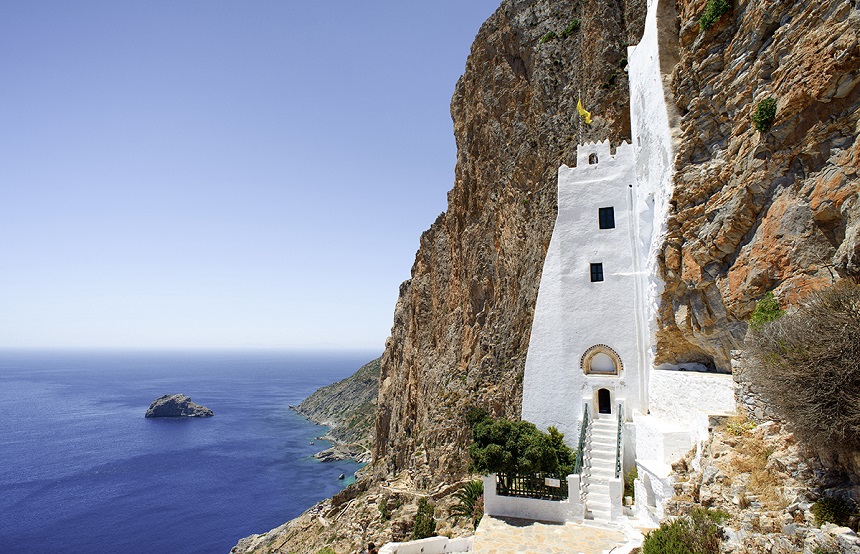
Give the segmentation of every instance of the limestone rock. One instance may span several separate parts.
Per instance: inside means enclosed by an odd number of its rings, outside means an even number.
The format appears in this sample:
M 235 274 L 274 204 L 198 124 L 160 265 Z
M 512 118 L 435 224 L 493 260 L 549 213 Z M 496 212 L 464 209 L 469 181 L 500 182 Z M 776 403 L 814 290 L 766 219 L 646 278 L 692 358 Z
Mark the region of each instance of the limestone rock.
M 182 394 L 175 394 L 171 395 L 165 395 L 152 402 L 145 415 L 146 418 L 170 417 L 210 417 L 214 415 L 212 410 L 191 401 L 190 397 Z
M 644 24 L 645 0 L 555 0 L 505 0 L 479 31 L 454 94 L 451 109 L 458 152 L 453 189 L 448 193 L 448 208 L 422 236 L 410 279 L 401 286 L 391 333 L 382 360 L 373 465 L 380 479 L 407 469 L 417 482 L 433 484 L 464 477 L 469 462 L 464 450 L 471 437 L 463 416 L 469 406 L 481 406 L 497 416 L 520 418 L 522 377 L 543 263 L 556 216 L 557 170 L 561 164 L 575 165 L 577 142 L 608 139 L 614 145 L 630 139 L 629 96 L 625 68 L 627 44 L 638 42 Z M 560 34 L 575 17 L 581 21 L 580 28 L 568 37 L 540 43 L 549 30 Z M 579 96 L 592 115 L 593 125 L 580 125 L 576 107 Z
M 793 2 L 781 0 L 750 0 L 739 3 L 708 32 L 699 32 L 697 21 L 704 3 L 698 0 L 678 0 L 680 60 L 674 71 L 671 87 L 681 117 L 674 192 L 660 267 L 665 283 L 658 324 L 657 363 L 699 362 L 723 371 L 730 371 L 730 350 L 742 345 L 747 319 L 757 300 L 772 289 L 784 306 L 841 276 L 860 279 L 860 196 L 858 124 L 860 120 L 860 14 L 855 3 L 836 0 Z M 749 119 L 758 102 L 767 97 L 776 98 L 778 109 L 773 129 L 763 134 L 756 131 Z

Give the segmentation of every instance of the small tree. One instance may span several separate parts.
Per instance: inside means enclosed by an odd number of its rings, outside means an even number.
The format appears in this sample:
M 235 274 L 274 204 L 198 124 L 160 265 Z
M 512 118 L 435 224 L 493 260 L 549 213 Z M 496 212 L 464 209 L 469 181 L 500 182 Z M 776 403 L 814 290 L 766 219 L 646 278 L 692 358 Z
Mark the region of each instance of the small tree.
M 415 517 L 412 540 L 417 540 L 430 537 L 435 536 L 436 522 L 434 516 L 434 505 L 428 501 L 426 497 L 421 497 L 418 503 L 418 510 Z
M 850 450 L 860 448 L 860 287 L 847 280 L 842 280 L 832 287 L 812 294 L 794 311 L 756 330 L 751 328 L 746 339 L 746 354 L 751 363 L 748 371 L 752 381 L 761 391 L 762 396 L 781 418 L 790 423 L 798 436 L 812 446 L 832 450 L 841 447 Z
M 563 442 L 563 434 L 551 426 L 546 434 L 537 429 L 535 425 L 526 421 L 513 422 L 505 419 L 493 419 L 487 418 L 477 423 L 473 428 L 473 442 L 469 449 L 473 470 L 483 474 L 496 473 L 506 475 L 505 488 L 510 488 L 514 474 L 532 474 L 540 472 L 556 473 L 565 475 L 573 471 L 574 451 Z

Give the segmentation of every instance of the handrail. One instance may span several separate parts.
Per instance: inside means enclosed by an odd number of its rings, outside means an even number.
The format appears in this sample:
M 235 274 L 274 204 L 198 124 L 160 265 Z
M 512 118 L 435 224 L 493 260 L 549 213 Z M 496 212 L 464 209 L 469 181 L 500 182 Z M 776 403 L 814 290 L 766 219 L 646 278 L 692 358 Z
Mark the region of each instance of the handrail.
M 587 430 L 589 422 L 589 415 L 588 404 L 585 404 L 578 446 L 575 459 L 573 474 L 581 474 L 582 469 L 585 445 L 587 434 Z
M 621 457 L 622 445 L 622 428 L 623 423 L 622 404 L 618 403 L 618 418 L 616 459 L 615 476 L 616 479 L 620 478 L 622 469 L 622 461 Z

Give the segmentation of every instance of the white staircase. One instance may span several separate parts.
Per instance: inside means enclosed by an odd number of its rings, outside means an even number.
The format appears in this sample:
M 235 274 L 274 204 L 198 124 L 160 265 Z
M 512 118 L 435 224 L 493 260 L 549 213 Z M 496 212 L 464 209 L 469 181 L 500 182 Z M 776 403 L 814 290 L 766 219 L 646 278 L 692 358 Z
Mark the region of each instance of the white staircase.
M 609 488 L 609 481 L 615 477 L 617 441 L 617 414 L 600 414 L 600 418 L 591 421 L 590 438 L 586 450 L 586 458 L 589 462 L 586 469 L 584 479 L 586 483 L 586 508 L 595 522 L 602 523 L 610 523 L 611 515 Z

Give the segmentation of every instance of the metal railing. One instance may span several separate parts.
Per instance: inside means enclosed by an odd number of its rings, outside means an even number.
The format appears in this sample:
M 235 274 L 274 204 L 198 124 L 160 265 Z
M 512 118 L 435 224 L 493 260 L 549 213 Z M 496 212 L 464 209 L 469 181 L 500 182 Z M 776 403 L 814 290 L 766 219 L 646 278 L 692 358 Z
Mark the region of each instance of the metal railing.
M 507 496 L 542 499 L 547 500 L 564 500 L 568 498 L 568 484 L 566 476 L 548 473 L 539 473 L 530 475 L 510 474 L 497 474 L 496 483 L 496 493 L 501 496 Z
M 616 479 L 620 478 L 622 470 L 622 431 L 623 425 L 622 404 L 618 403 L 618 416 L 616 460 L 615 475 Z
M 589 412 L 588 403 L 584 407 L 583 417 L 580 431 L 580 435 L 575 460 L 573 474 L 581 474 L 582 470 L 587 434 L 587 431 L 589 423 Z

